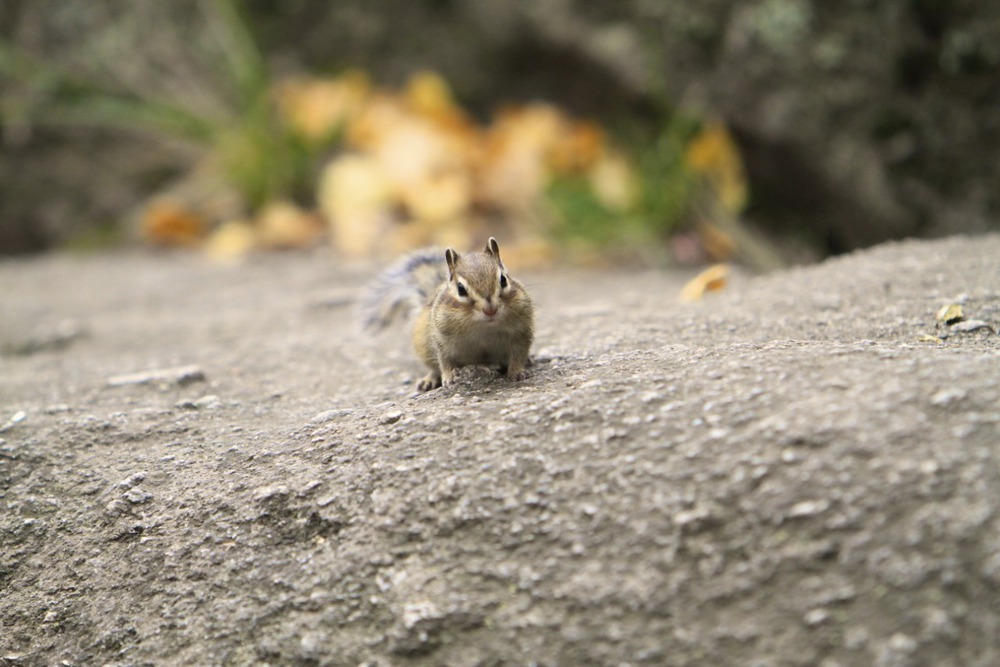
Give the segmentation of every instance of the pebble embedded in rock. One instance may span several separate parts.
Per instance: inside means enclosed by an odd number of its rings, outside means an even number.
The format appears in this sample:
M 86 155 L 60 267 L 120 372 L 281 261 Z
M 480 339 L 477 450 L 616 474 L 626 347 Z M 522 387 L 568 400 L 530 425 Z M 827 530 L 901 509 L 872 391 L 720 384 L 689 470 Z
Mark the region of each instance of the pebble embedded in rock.
M 987 329 L 993 332 L 993 327 L 985 321 L 976 319 L 972 319 L 962 321 L 950 326 L 950 331 L 954 332 L 965 333 L 973 332 L 982 329 Z
M 13 415 L 4 423 L 0 427 L 0 433 L 5 432 L 22 422 L 27 418 L 26 412 L 22 410 L 17 412 Z
M 918 645 L 916 640 L 912 637 L 903 633 L 896 633 L 890 637 L 889 646 L 893 651 L 906 654 L 911 654 L 916 651 Z
M 830 615 L 829 612 L 822 608 L 818 608 L 807 612 L 803 618 L 806 625 L 811 626 L 816 626 L 821 624 L 828 620 Z
M 205 381 L 206 377 L 201 368 L 197 364 L 163 369 L 155 369 L 141 372 L 118 375 L 108 378 L 107 385 L 113 387 L 132 385 L 156 384 L 177 385 L 182 386 L 196 382 Z
M 110 515 L 114 516 L 122 514 L 129 510 L 126 502 L 121 499 L 114 499 L 105 506 L 105 511 Z
M 699 508 L 689 510 L 685 510 L 674 514 L 673 519 L 674 525 L 684 528 L 697 528 L 701 527 L 712 519 L 712 515 L 708 510 Z
M 822 500 L 808 500 L 797 503 L 790 508 L 788 515 L 791 518 L 811 516 L 822 513 L 828 509 L 830 505 L 829 501 L 821 499 Z
M 124 489 L 129 489 L 137 485 L 146 479 L 147 473 L 144 471 L 140 471 L 132 474 L 117 484 L 118 487 Z
M 400 410 L 390 410 L 383 414 L 381 418 L 379 423 L 383 425 L 387 425 L 395 423 L 401 419 L 404 413 Z
M 141 489 L 133 488 L 123 494 L 123 498 L 132 504 L 140 504 L 145 503 L 152 499 L 153 495 Z
M 967 395 L 967 391 L 960 388 L 947 388 L 936 392 L 930 399 L 931 404 L 935 406 L 942 407 L 958 402 L 965 399 Z
M 290 493 L 287 486 L 278 484 L 280 485 L 267 486 L 257 489 L 254 493 L 254 498 L 258 501 L 266 501 L 277 498 L 287 497 Z
M 206 395 L 196 399 L 186 399 L 178 402 L 175 407 L 183 409 L 199 410 L 202 409 L 216 409 L 222 406 L 221 399 L 216 395 Z
M 310 420 L 311 423 L 323 423 L 342 419 L 351 415 L 354 411 L 351 409 L 331 409 L 319 413 Z

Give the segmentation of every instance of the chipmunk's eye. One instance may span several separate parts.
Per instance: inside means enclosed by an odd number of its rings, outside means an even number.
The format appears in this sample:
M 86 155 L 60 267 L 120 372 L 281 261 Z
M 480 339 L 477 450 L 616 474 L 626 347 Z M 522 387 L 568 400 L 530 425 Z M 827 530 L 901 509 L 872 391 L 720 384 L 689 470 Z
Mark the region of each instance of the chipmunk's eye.
M 459 296 L 463 298 L 469 296 L 466 288 L 461 282 L 457 282 L 457 292 Z
M 507 288 L 508 284 L 508 280 L 506 276 L 507 275 L 501 274 L 500 277 L 499 282 L 501 289 L 503 289 Z

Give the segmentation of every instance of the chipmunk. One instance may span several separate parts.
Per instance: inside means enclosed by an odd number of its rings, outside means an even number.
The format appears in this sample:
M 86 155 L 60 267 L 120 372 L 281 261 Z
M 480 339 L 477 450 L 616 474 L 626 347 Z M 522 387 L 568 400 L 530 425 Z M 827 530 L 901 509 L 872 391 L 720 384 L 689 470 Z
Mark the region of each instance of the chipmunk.
M 416 385 L 421 392 L 452 384 L 457 369 L 470 365 L 497 366 L 509 379 L 524 380 L 534 333 L 534 314 L 532 302 L 523 285 L 510 277 L 501 259 L 497 240 L 491 237 L 482 252 L 461 255 L 449 247 L 444 252 L 427 248 L 409 255 L 382 274 L 369 291 L 362 305 L 366 328 L 383 329 L 400 314 L 420 305 L 412 338 L 415 352 L 431 371 Z

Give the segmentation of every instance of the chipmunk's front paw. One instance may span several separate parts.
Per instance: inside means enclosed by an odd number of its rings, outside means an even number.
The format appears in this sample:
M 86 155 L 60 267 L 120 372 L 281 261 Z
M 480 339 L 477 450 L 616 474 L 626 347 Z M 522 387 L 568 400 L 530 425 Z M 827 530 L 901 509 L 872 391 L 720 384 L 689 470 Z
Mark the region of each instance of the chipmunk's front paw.
M 456 379 L 456 368 L 444 367 L 441 374 L 441 385 L 445 387 L 450 386 L 455 383 Z
M 506 371 L 506 377 L 511 380 L 516 381 L 522 381 L 528 378 L 529 374 L 524 367 L 517 367 L 511 366 Z
M 440 375 L 435 373 L 430 373 L 426 376 L 417 382 L 417 387 L 418 391 L 423 392 L 429 391 L 442 386 L 442 380 Z

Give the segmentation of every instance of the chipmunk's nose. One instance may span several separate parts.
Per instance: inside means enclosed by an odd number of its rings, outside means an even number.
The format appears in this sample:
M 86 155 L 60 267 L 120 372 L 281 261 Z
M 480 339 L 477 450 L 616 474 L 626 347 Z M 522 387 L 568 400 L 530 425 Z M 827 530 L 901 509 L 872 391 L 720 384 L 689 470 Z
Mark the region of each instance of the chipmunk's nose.
M 495 304 L 491 302 L 488 302 L 483 305 L 482 312 L 488 317 L 492 317 L 496 315 L 499 308 L 498 304 Z

